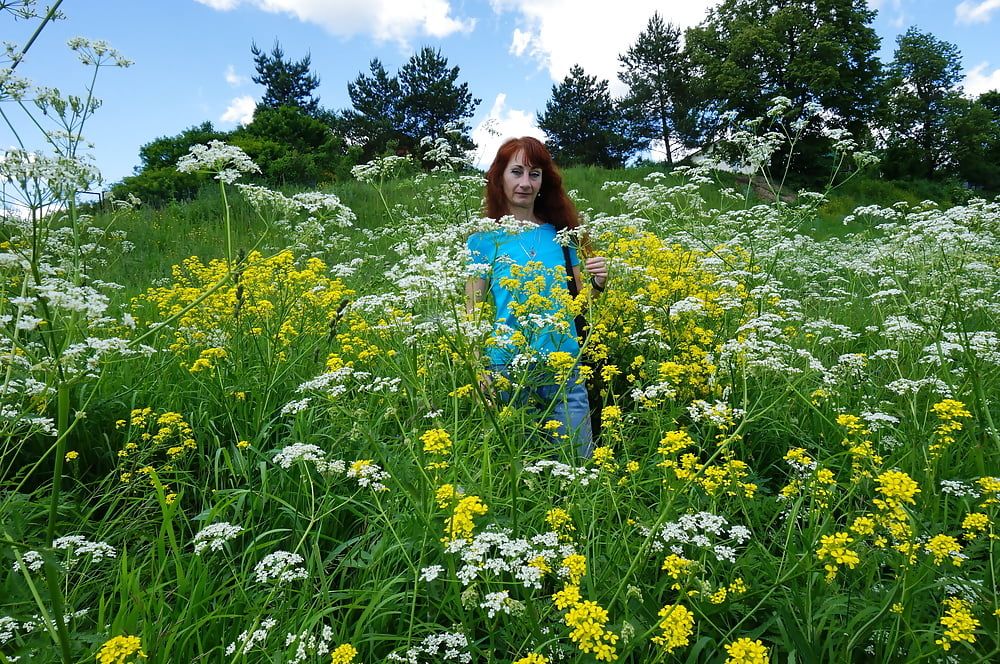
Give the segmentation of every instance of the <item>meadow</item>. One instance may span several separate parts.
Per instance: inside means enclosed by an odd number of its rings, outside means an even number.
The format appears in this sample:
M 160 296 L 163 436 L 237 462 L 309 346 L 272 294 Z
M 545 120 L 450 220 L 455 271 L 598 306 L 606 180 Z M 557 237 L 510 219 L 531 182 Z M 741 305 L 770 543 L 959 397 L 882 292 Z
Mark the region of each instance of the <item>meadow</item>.
M 1000 497 L 1000 201 L 975 198 L 951 207 L 917 199 L 845 210 L 836 189 L 762 201 L 730 175 L 700 168 L 567 171 L 591 239 L 613 266 L 608 290 L 598 300 L 570 302 L 592 323 L 583 358 L 601 380 L 602 434 L 594 457 L 583 461 L 552 441 L 544 418 L 482 390 L 476 350 L 490 341 L 491 311 L 465 312 L 463 286 L 471 272 L 464 238 L 496 222 L 479 218 L 482 176 L 462 166 L 443 141 L 435 147 L 441 167 L 426 175 L 401 158 L 384 158 L 355 169 L 358 181 L 331 191 L 276 192 L 240 181 L 255 166 L 237 149 L 220 144 L 194 149 L 179 167 L 215 175 L 213 189 L 195 201 L 153 211 L 129 201 L 24 218 L 6 216 L 0 248 L 3 398 L 0 508 L 5 565 L 0 573 L 0 662 L 500 662 L 990 662 L 1000 657 L 997 538 Z M 758 165 L 774 137 L 746 136 L 747 160 Z M 552 358 L 547 371 L 567 371 L 566 358 Z M 845 163 L 865 165 L 844 142 Z

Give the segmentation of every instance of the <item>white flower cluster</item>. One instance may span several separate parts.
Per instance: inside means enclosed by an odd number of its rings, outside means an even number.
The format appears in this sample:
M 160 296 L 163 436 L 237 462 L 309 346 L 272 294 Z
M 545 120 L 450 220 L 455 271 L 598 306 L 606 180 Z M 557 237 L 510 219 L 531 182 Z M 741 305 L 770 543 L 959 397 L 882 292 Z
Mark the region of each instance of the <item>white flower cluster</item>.
M 59 537 L 52 542 L 52 549 L 68 551 L 69 555 L 63 566 L 68 569 L 72 567 L 80 561 L 84 556 L 88 556 L 93 563 L 100 563 L 106 558 L 112 559 L 117 557 L 117 552 L 115 548 L 104 542 L 95 542 L 76 535 Z M 31 572 L 37 572 L 43 567 L 44 560 L 41 554 L 34 550 L 28 550 L 21 554 L 25 569 Z M 16 560 L 13 566 L 15 572 L 20 572 L 22 568 Z
M 539 475 L 547 474 L 555 478 L 563 479 L 565 484 L 578 483 L 583 486 L 587 486 L 592 481 L 596 480 L 600 474 L 599 470 L 594 468 L 576 467 L 552 460 L 540 460 L 524 467 L 524 472 Z
M 0 616 L 0 646 L 4 645 L 18 635 L 26 635 L 44 629 L 46 624 L 40 615 L 34 614 L 31 619 L 21 622 L 9 616 Z M 63 623 L 68 626 L 74 620 L 84 617 L 89 613 L 89 608 L 75 611 L 66 611 L 63 615 Z M 8 656 L 7 661 L 12 662 L 17 661 L 17 658 Z
M 295 643 L 296 647 L 294 655 L 288 660 L 286 664 L 300 664 L 306 661 L 310 656 L 325 655 L 330 651 L 330 645 L 334 637 L 333 629 L 328 625 L 322 625 L 319 636 L 312 634 L 308 631 L 304 631 L 297 634 L 289 632 L 286 636 L 285 649 Z
M 208 526 L 199 531 L 193 538 L 194 554 L 199 555 L 205 550 L 217 551 L 222 549 L 225 543 L 240 535 L 245 530 L 240 526 L 231 524 L 227 522 L 219 522 Z
M 266 584 L 273 581 L 280 585 L 293 581 L 307 579 L 309 574 L 302 565 L 304 559 L 300 554 L 279 550 L 265 556 L 254 568 L 254 577 L 257 582 Z
M 384 483 L 384 481 L 390 479 L 390 475 L 378 465 L 370 462 L 356 462 L 351 464 L 346 473 L 347 477 L 355 479 L 360 487 L 370 489 L 376 492 L 381 492 L 388 491 L 388 487 Z
M 252 631 L 246 630 L 240 633 L 236 640 L 228 644 L 224 652 L 226 656 L 231 656 L 236 653 L 238 648 L 240 653 L 245 654 L 252 648 L 258 644 L 263 644 L 266 640 L 269 634 L 270 630 L 276 626 L 278 621 L 273 618 L 269 617 L 260 621 L 259 625 Z
M 746 543 L 752 537 L 749 529 L 741 525 L 730 525 L 724 517 L 703 511 L 698 513 L 682 515 L 677 521 L 666 523 L 660 527 L 652 543 L 652 550 L 659 552 L 668 547 L 674 554 L 683 555 L 685 545 L 711 551 L 719 562 L 735 563 L 737 551 L 733 544 L 738 546 Z M 653 533 L 647 527 L 640 527 L 640 532 L 647 537 Z
M 284 469 L 289 469 L 293 464 L 301 462 L 311 464 L 322 474 L 327 475 L 344 473 L 347 465 L 342 461 L 328 461 L 326 452 L 316 445 L 303 443 L 294 443 L 285 447 L 272 457 L 272 462 Z
M 508 574 L 513 581 L 527 588 L 540 589 L 543 576 L 542 563 L 552 569 L 557 568 L 562 559 L 577 552 L 571 544 L 560 543 L 557 532 L 547 532 L 536 535 L 529 540 L 522 538 L 512 538 L 509 530 L 488 529 L 475 535 L 471 543 L 461 537 L 449 543 L 445 550 L 447 554 L 457 555 L 462 565 L 455 574 L 465 587 L 476 581 L 486 582 Z M 436 578 L 437 572 L 432 567 L 422 571 L 424 576 Z
M 114 558 L 118 556 L 118 553 L 113 546 L 104 542 L 92 542 L 86 538 L 78 535 L 67 535 L 52 541 L 52 549 L 67 549 L 74 558 L 87 555 L 97 564 L 106 558 Z
M 409 648 L 403 653 L 391 653 L 386 657 L 386 662 L 399 662 L 407 664 L 435 664 L 439 662 L 458 662 L 462 664 L 470 664 L 473 656 L 468 651 L 468 641 L 466 636 L 460 632 L 444 632 L 427 636 L 416 646 Z
M 746 412 L 742 409 L 735 408 L 724 402 L 716 400 L 713 404 L 699 398 L 690 403 L 687 409 L 689 415 L 694 422 L 707 423 L 717 427 L 733 425 L 744 417 Z
M 978 489 L 973 483 L 959 480 L 940 480 L 940 486 L 942 493 L 958 497 L 969 497 L 974 499 L 979 498 L 981 494 Z
M 323 449 L 316 445 L 303 443 L 294 443 L 285 447 L 273 456 L 271 461 L 284 469 L 289 469 L 294 464 L 302 462 L 314 466 L 317 471 L 326 476 L 342 475 L 355 480 L 360 487 L 378 492 L 388 491 L 388 487 L 383 483 L 392 477 L 378 465 L 369 461 L 361 460 L 350 463 L 343 460 L 331 460 Z
M 216 173 L 216 179 L 228 184 L 233 183 L 245 173 L 261 173 L 260 169 L 240 147 L 230 145 L 218 140 L 213 140 L 206 144 L 198 144 L 191 147 L 188 154 L 181 157 L 178 161 L 176 166 L 177 172 L 209 172 Z

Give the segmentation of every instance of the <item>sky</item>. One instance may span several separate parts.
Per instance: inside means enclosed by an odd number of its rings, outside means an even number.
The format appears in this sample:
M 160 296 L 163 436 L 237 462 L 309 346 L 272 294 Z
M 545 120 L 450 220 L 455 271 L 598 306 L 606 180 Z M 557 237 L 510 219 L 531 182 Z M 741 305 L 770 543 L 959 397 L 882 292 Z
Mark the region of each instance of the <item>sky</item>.
M 530 134 L 542 137 L 534 119 L 573 64 L 580 64 L 587 73 L 609 81 L 613 94 L 621 94 L 617 56 L 633 43 L 654 11 L 683 29 L 700 23 L 716 0 L 620 0 L 600 3 L 589 0 L 64 0 L 60 8 L 67 18 L 46 26 L 17 70 L 18 75 L 70 94 L 84 94 L 91 74 L 65 45 L 74 36 L 104 40 L 135 63 L 131 67 L 102 69 L 94 83 L 94 92 L 104 102 L 83 130 L 107 185 L 131 174 L 139 164 L 139 147 L 159 137 L 173 135 L 209 120 L 218 129 L 229 130 L 249 121 L 263 88 L 253 82 L 252 42 L 269 51 L 277 40 L 290 60 L 308 55 L 321 83 L 315 92 L 324 108 L 337 111 L 351 107 L 346 85 L 368 69 L 371 59 L 378 58 L 390 73 L 397 71 L 415 51 L 427 45 L 440 50 L 480 102 L 471 123 L 479 163 L 487 163 L 503 137 Z M 957 46 L 962 55 L 967 96 L 1000 88 L 1000 0 L 867 0 L 878 13 L 873 25 L 882 40 L 881 59 L 891 61 L 897 36 L 913 26 Z M 0 13 L 0 32 L 4 40 L 24 44 L 34 31 L 38 21 L 18 21 Z M 31 144 L 30 127 L 17 120 L 16 109 L 5 108 L 27 143 Z M 0 151 L 16 142 L 9 126 L 0 124 Z M 499 137 L 485 130 L 492 125 Z

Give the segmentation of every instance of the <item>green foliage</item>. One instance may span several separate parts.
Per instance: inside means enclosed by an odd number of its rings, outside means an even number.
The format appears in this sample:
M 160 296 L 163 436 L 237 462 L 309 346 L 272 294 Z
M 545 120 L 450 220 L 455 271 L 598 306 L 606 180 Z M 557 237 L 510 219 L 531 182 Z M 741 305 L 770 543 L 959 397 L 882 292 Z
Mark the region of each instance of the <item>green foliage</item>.
M 938 39 L 931 34 L 912 27 L 897 38 L 897 47 L 889 71 L 890 95 L 888 99 L 885 172 L 889 177 L 914 176 L 933 178 L 955 173 L 957 169 L 957 147 L 962 138 L 955 130 L 963 123 L 960 118 L 968 108 L 957 87 L 961 79 L 961 54 L 955 45 Z
M 348 177 L 354 161 L 341 138 L 334 133 L 328 125 L 312 117 L 297 107 L 283 106 L 276 108 L 258 108 L 252 123 L 232 133 L 231 142 L 240 147 L 261 167 L 262 177 L 267 184 L 280 186 L 295 185 L 314 186 L 318 183 L 339 180 Z
M 649 20 L 645 29 L 625 53 L 619 56 L 619 79 L 628 86 L 629 92 L 619 103 L 626 116 L 630 131 L 643 141 L 643 148 L 653 149 L 655 141 L 663 144 L 656 148 L 662 151 L 667 163 L 672 165 L 675 148 L 673 138 L 685 121 L 684 102 L 689 93 L 690 72 L 683 57 L 680 40 L 680 29 L 672 24 L 665 24 L 659 13 L 655 12 Z
M 458 83 L 460 71 L 458 66 L 449 67 L 447 59 L 437 50 L 425 46 L 409 58 L 399 71 L 398 77 L 402 98 L 403 120 L 402 129 L 418 145 L 423 137 L 439 138 L 448 133 L 458 134 L 458 147 L 469 148 L 474 146 L 469 136 L 470 128 L 465 122 L 474 112 L 482 100 L 472 97 L 467 83 Z
M 370 76 L 360 73 L 354 81 L 348 84 L 348 92 L 354 108 L 341 112 L 341 121 L 345 135 L 354 143 L 362 146 L 361 158 L 365 162 L 399 145 L 405 138 L 399 128 L 403 125 L 402 93 L 398 78 L 389 75 L 377 57 L 370 62 Z
M 764 116 L 769 100 L 776 96 L 786 96 L 799 108 L 809 102 L 818 103 L 833 114 L 832 124 L 848 129 L 864 146 L 868 141 L 871 117 L 880 100 L 879 82 L 881 69 L 877 56 L 880 41 L 871 24 L 875 14 L 864 0 L 792 0 L 779 5 L 761 0 L 726 0 L 710 11 L 707 19 L 700 26 L 688 30 L 685 36 L 685 50 L 694 68 L 700 118 L 717 121 L 708 125 L 703 135 L 708 139 L 718 125 L 718 115 L 728 111 L 735 112 L 738 122 Z M 805 172 L 829 172 L 829 163 L 822 158 L 826 147 L 811 144 L 814 133 L 809 133 L 799 147 L 803 154 L 796 167 Z
M 467 83 L 459 83 L 460 67 L 451 67 L 439 50 L 425 47 L 412 55 L 395 76 L 390 76 L 377 58 L 370 62 L 370 76 L 362 73 L 347 86 L 353 107 L 340 114 L 343 132 L 361 146 L 362 160 L 391 152 L 421 155 L 421 139 L 449 136 L 457 148 L 466 149 L 473 147 L 467 122 L 481 101 L 470 94 Z
M 550 99 L 546 102 L 545 111 L 537 114 L 538 125 L 547 135 L 547 146 L 556 160 L 565 165 L 594 165 L 612 168 L 621 166 L 637 149 L 637 144 L 626 136 L 624 115 L 611 98 L 608 81 L 587 75 L 579 65 L 574 65 L 561 83 L 553 85 Z
M 251 47 L 256 73 L 252 78 L 254 82 L 264 86 L 266 90 L 257 106 L 269 109 L 275 109 L 285 106 L 295 106 L 308 115 L 316 115 L 319 110 L 319 98 L 312 95 L 319 83 L 319 78 L 310 72 L 311 58 L 309 54 L 297 61 L 286 59 L 284 51 L 276 40 L 269 55 L 252 43 Z

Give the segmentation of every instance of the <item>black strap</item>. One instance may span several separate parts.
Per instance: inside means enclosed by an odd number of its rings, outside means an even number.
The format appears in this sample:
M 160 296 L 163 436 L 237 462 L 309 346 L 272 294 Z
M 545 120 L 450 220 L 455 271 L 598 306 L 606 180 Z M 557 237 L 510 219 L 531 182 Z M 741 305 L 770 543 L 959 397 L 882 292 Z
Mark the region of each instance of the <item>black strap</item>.
M 579 293 L 573 269 L 569 246 L 562 245 L 562 247 L 568 280 L 568 289 L 571 296 L 575 299 Z M 575 324 L 579 340 L 582 345 L 587 335 L 587 325 L 586 320 L 582 313 L 575 317 Z

